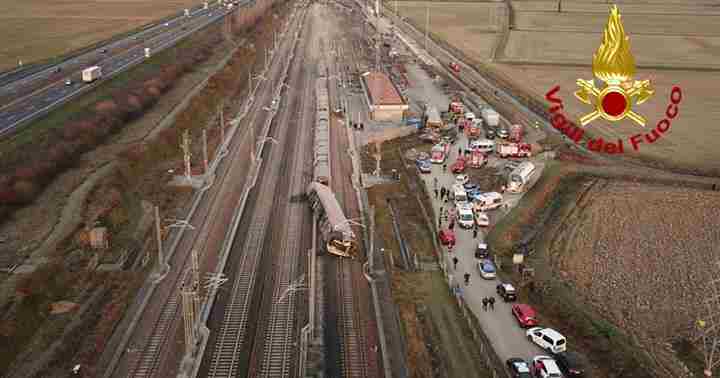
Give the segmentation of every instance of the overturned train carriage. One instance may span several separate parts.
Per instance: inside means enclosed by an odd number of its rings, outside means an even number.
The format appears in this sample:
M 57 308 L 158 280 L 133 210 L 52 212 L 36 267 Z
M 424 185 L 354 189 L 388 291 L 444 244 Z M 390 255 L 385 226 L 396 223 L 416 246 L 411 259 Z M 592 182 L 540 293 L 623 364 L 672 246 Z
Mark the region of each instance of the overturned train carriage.
M 357 250 L 357 239 L 334 194 L 328 186 L 315 182 L 313 182 L 308 185 L 307 193 L 312 209 L 317 212 L 319 221 L 319 228 L 323 244 L 328 253 L 343 257 L 355 258 Z

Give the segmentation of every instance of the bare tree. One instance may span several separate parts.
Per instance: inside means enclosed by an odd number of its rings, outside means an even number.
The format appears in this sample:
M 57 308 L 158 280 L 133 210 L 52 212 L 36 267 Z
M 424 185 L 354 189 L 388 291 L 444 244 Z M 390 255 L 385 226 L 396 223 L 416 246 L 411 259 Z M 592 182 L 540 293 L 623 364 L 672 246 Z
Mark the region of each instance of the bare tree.
M 704 316 L 696 321 L 696 328 L 698 332 L 698 341 L 700 341 L 704 357 L 704 375 L 711 378 L 713 369 L 717 367 L 720 363 L 720 261 L 717 261 L 711 275 L 708 292 L 704 301 Z

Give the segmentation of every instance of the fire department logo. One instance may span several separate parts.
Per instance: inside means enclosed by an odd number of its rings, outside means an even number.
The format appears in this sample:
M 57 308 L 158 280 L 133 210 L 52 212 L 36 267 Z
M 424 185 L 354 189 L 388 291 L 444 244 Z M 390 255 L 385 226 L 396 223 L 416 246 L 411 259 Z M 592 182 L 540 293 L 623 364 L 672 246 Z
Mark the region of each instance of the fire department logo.
M 602 42 L 597 51 L 593 56 L 592 68 L 593 76 L 604 83 L 604 87 L 597 88 L 593 79 L 588 80 L 578 79 L 577 84 L 580 88 L 574 93 L 575 97 L 584 103 L 595 106 L 595 110 L 581 117 L 579 122 L 584 126 L 600 117 L 611 122 L 619 121 L 627 117 L 642 127 L 646 124 L 645 118 L 632 110 L 633 103 L 641 104 L 650 98 L 654 93 L 649 80 L 635 81 L 633 77 L 635 73 L 635 60 L 630 51 L 630 45 L 629 38 L 625 33 L 618 8 L 614 4 L 610 11 L 609 19 L 605 29 Z

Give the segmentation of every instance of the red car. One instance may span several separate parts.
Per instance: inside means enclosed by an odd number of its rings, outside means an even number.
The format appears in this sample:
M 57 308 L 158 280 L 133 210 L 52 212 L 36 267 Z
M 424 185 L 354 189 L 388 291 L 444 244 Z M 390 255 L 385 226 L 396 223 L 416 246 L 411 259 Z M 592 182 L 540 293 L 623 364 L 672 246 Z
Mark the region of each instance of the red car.
M 465 171 L 466 167 L 466 162 L 464 158 L 458 158 L 455 163 L 452 164 L 451 169 L 452 173 L 459 174 L 457 173 L 462 173 Z
M 444 229 L 446 230 L 441 230 L 439 233 L 439 239 L 442 245 L 454 245 L 456 241 L 455 236 L 453 231 L 448 229 Z
M 536 318 L 536 313 L 534 309 L 530 306 L 526 304 L 513 304 L 511 308 L 512 313 L 515 317 L 519 323 L 521 327 L 525 328 L 537 326 L 538 322 Z

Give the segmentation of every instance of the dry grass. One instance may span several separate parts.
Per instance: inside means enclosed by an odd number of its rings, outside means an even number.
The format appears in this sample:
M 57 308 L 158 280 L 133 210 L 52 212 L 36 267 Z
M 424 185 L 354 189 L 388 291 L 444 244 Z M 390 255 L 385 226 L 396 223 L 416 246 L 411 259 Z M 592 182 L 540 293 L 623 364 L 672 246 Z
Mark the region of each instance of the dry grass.
M 430 4 L 430 10 L 431 14 L 430 25 L 432 32 L 451 42 L 465 51 L 483 60 L 489 59 L 496 41 L 498 29 L 497 17 L 502 4 L 496 3 L 443 3 L 441 4 Z M 426 11 L 425 2 L 406 2 L 399 2 L 398 8 L 400 15 L 408 18 L 419 25 L 425 25 L 426 19 Z
M 152 2 L 135 0 L 120 1 L 62 0 L 45 1 L 40 0 L 6 2 L 0 17 L 0 33 L 3 37 L 0 46 L 0 71 L 15 67 L 20 59 L 25 63 L 45 59 L 72 51 L 93 43 L 109 38 L 113 35 L 127 31 L 180 11 L 186 7 L 197 5 L 199 1 L 189 0 L 165 0 Z
M 516 63 L 533 64 L 581 64 L 589 66 L 592 60 L 592 56 L 602 40 L 602 28 L 598 28 L 596 33 L 570 33 L 562 30 L 544 31 L 511 31 L 502 61 Z M 720 46 L 720 36 L 694 36 L 642 34 L 630 34 L 632 49 L 638 67 L 651 67 L 685 69 L 720 69 L 720 61 L 718 61 L 718 50 Z
M 704 299 L 713 261 L 720 259 L 720 236 L 714 224 L 703 220 L 720 218 L 720 193 L 716 192 L 625 182 L 609 182 L 601 180 L 586 195 L 581 207 L 564 222 L 565 228 L 551 247 L 550 252 L 557 255 L 560 268 L 593 302 L 605 308 L 605 315 L 625 330 L 641 330 L 663 341 L 682 335 L 701 311 L 700 301 Z M 658 293 L 662 293 L 662 300 L 658 300 Z
M 615 0 L 611 2 L 618 5 L 622 14 L 640 13 L 667 14 L 690 14 L 697 15 L 720 14 L 720 8 L 717 7 L 717 2 L 712 0 L 699 0 L 690 2 L 686 2 L 673 0 Z M 608 5 L 606 1 L 591 0 L 575 0 L 571 1 L 564 1 L 562 5 L 563 12 L 602 13 L 607 15 L 608 9 Z M 556 12 L 558 7 L 558 0 L 512 0 L 514 10 L 523 11 L 543 11 Z
M 612 125 L 599 119 L 589 126 L 591 134 L 601 136 L 606 140 L 625 139 L 625 154 L 660 161 L 670 165 L 688 169 L 699 169 L 707 173 L 716 175 L 720 174 L 720 153 L 714 143 L 720 138 L 720 130 L 715 126 L 720 120 L 720 113 L 714 87 L 709 83 L 720 82 L 720 73 L 665 70 L 638 70 L 638 79 L 650 78 L 656 90 L 655 95 L 645 103 L 634 108 L 648 119 L 649 127 L 653 127 L 663 117 L 669 101 L 669 94 L 672 86 L 677 85 L 682 88 L 684 97 L 681 103 L 678 117 L 672 121 L 671 129 L 660 139 L 653 144 L 643 144 L 637 153 L 626 143 L 629 136 L 645 131 L 627 120 Z M 592 74 L 589 68 L 569 67 L 496 65 L 494 66 L 514 80 L 517 84 L 521 84 L 539 98 L 543 98 L 545 93 L 555 85 L 560 85 L 559 95 L 563 100 L 565 113 L 576 118 L 589 112 L 589 107 L 574 98 L 573 93 L 576 89 L 576 78 L 591 78 Z

